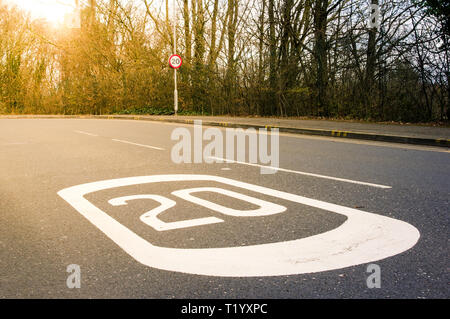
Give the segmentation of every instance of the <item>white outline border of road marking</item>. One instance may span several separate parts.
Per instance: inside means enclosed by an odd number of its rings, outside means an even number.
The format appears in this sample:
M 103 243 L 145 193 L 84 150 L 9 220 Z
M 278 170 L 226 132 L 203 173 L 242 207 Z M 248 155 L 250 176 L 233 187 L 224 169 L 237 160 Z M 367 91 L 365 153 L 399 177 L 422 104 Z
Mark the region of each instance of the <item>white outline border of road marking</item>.
M 279 171 L 297 174 L 313 177 L 333 180 L 337 181 L 350 183 L 362 185 L 379 188 L 386 189 L 390 189 L 393 187 L 384 185 L 371 183 L 340 178 L 323 175 L 298 171 L 270 166 L 260 165 L 261 164 L 243 162 L 229 159 L 216 157 L 207 157 L 213 159 L 227 163 L 233 163 L 251 166 L 274 170 Z
M 181 175 L 160 175 L 133 177 L 95 182 L 62 189 L 58 194 L 120 247 L 139 262 L 147 266 L 164 270 L 192 274 L 227 277 L 251 277 L 292 275 L 333 270 L 376 261 L 399 254 L 413 247 L 420 238 L 420 233 L 415 227 L 405 222 L 387 217 L 268 188 L 217 176 L 203 175 Z M 330 231 L 305 238 L 281 242 L 248 246 L 220 248 L 180 249 L 154 246 L 84 198 L 85 194 L 113 188 L 142 184 L 162 182 L 178 182 L 181 181 L 212 181 L 313 207 L 346 216 L 347 220 L 340 226 Z

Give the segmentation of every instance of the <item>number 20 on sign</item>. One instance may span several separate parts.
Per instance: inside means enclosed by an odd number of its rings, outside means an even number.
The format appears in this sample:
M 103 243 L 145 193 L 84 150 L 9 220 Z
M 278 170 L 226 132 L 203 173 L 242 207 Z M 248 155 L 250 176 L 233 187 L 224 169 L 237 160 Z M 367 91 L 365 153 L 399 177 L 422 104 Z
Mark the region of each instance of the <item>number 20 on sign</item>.
M 174 54 L 176 55 L 172 55 L 169 59 L 169 64 L 171 68 L 176 69 L 180 68 L 182 64 L 182 58 L 178 55 Z

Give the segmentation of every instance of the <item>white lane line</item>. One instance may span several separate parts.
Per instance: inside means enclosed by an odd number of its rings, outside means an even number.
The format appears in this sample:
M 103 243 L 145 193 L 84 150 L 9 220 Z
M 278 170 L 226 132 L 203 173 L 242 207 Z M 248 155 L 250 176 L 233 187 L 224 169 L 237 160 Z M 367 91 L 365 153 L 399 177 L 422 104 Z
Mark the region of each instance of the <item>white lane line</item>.
M 25 145 L 29 143 L 25 142 L 9 142 L 11 143 L 6 143 L 0 144 L 4 146 L 20 145 Z
M 77 131 L 73 131 L 80 134 L 82 134 L 87 135 L 95 137 L 98 137 L 98 135 L 92 133 L 81 131 L 75 130 Z
M 386 189 L 390 189 L 393 187 L 384 185 L 371 183 L 340 178 L 330 176 L 322 175 L 311 173 L 298 171 L 270 166 L 268 166 L 257 164 L 237 161 L 223 158 L 215 157 L 208 157 L 211 159 L 219 160 L 228 163 L 233 163 L 246 165 L 275 170 L 285 172 L 308 176 L 327 179 L 332 180 L 362 185 L 379 188 Z
M 166 149 L 158 147 L 148 145 L 140 144 L 132 142 L 121 140 L 116 139 L 112 139 L 113 141 L 118 142 L 129 144 L 142 147 L 158 150 L 160 150 L 162 151 Z

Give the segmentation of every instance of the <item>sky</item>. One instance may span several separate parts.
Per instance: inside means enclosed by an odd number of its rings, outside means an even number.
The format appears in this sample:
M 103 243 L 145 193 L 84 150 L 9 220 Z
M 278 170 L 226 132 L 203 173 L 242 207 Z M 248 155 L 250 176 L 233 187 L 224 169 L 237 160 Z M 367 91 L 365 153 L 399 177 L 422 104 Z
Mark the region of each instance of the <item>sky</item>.
M 33 19 L 39 19 L 43 18 L 47 20 L 47 21 L 56 25 L 59 24 L 64 23 L 65 16 L 73 12 L 75 8 L 75 0 L 2 0 L 2 2 L 11 5 L 16 5 L 20 8 L 30 13 Z M 89 4 L 89 0 L 78 0 L 82 8 Z M 153 5 L 158 6 L 158 2 L 161 5 L 163 0 L 153 1 Z M 172 13 L 172 4 L 173 0 L 169 0 L 169 7 Z M 133 1 L 131 0 L 125 0 L 122 2 Z M 162 8 L 164 6 L 159 6 Z
M 4 3 L 9 4 L 16 5 L 20 8 L 29 12 L 32 18 L 36 19 L 43 18 L 54 24 L 63 23 L 65 15 L 70 13 L 74 11 L 75 5 L 75 0 L 3 0 Z M 82 0 L 79 2 L 83 2 L 86 0 Z

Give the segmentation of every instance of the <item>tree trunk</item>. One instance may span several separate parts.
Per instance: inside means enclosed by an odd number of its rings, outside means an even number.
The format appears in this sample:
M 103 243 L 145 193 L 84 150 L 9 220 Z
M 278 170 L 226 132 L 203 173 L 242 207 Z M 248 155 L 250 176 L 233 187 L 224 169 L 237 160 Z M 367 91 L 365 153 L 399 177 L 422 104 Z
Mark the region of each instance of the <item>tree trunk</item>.
M 327 49 L 327 41 L 326 37 L 327 25 L 327 20 L 328 16 L 327 12 L 329 3 L 328 0 L 316 0 L 314 11 L 314 36 L 315 40 L 314 47 L 314 54 L 316 65 L 316 87 L 315 98 L 319 115 L 329 116 L 328 93 L 327 95 L 328 83 L 328 72 Z
M 269 56 L 270 54 L 269 61 L 269 81 L 270 89 L 271 93 L 269 114 L 274 114 L 274 107 L 276 111 L 278 108 L 278 104 L 277 106 L 278 101 L 275 96 L 276 96 L 277 78 L 277 67 L 276 63 L 277 49 L 277 44 L 275 30 L 275 14 L 274 16 L 275 7 L 274 0 L 269 0 L 268 14 L 269 16 Z
M 205 21 L 203 4 L 203 0 L 193 0 L 192 7 L 192 13 L 194 37 L 194 46 L 193 69 L 192 76 L 193 90 L 192 94 L 194 109 L 203 113 L 205 108 L 205 94 L 206 96 L 205 87 L 204 65 L 205 45 L 205 40 L 204 36 L 205 26 Z
M 192 61 L 191 62 L 192 56 L 192 44 L 190 26 L 189 4 L 189 0 L 183 0 L 183 9 L 184 27 L 185 35 L 184 33 L 185 41 L 185 64 L 189 66 Z
M 259 87 L 258 90 L 260 97 L 256 102 L 256 114 L 261 116 L 261 107 L 264 99 L 262 95 L 264 93 L 261 89 L 264 84 L 264 52 L 265 22 L 265 13 L 267 4 L 266 0 L 262 0 L 262 10 L 260 14 L 259 29 L 259 42 L 258 53 L 259 57 L 258 76 Z
M 226 82 L 225 87 L 226 85 L 227 97 L 226 95 L 228 111 L 230 113 L 234 109 L 235 97 L 236 81 L 235 52 L 235 46 L 236 32 L 238 17 L 238 0 L 228 0 L 229 8 L 229 16 L 227 28 L 228 34 L 228 52 L 227 63 Z
M 369 29 L 369 36 L 367 52 L 367 58 L 365 78 L 365 84 L 363 89 L 365 92 L 365 102 L 364 100 L 366 111 L 366 116 L 368 115 L 372 118 L 375 114 L 375 106 L 376 104 L 374 91 L 375 89 L 375 74 L 377 55 L 376 43 L 377 37 L 377 27 L 372 27 L 374 28 Z M 371 0 L 371 4 L 379 5 L 379 0 Z

